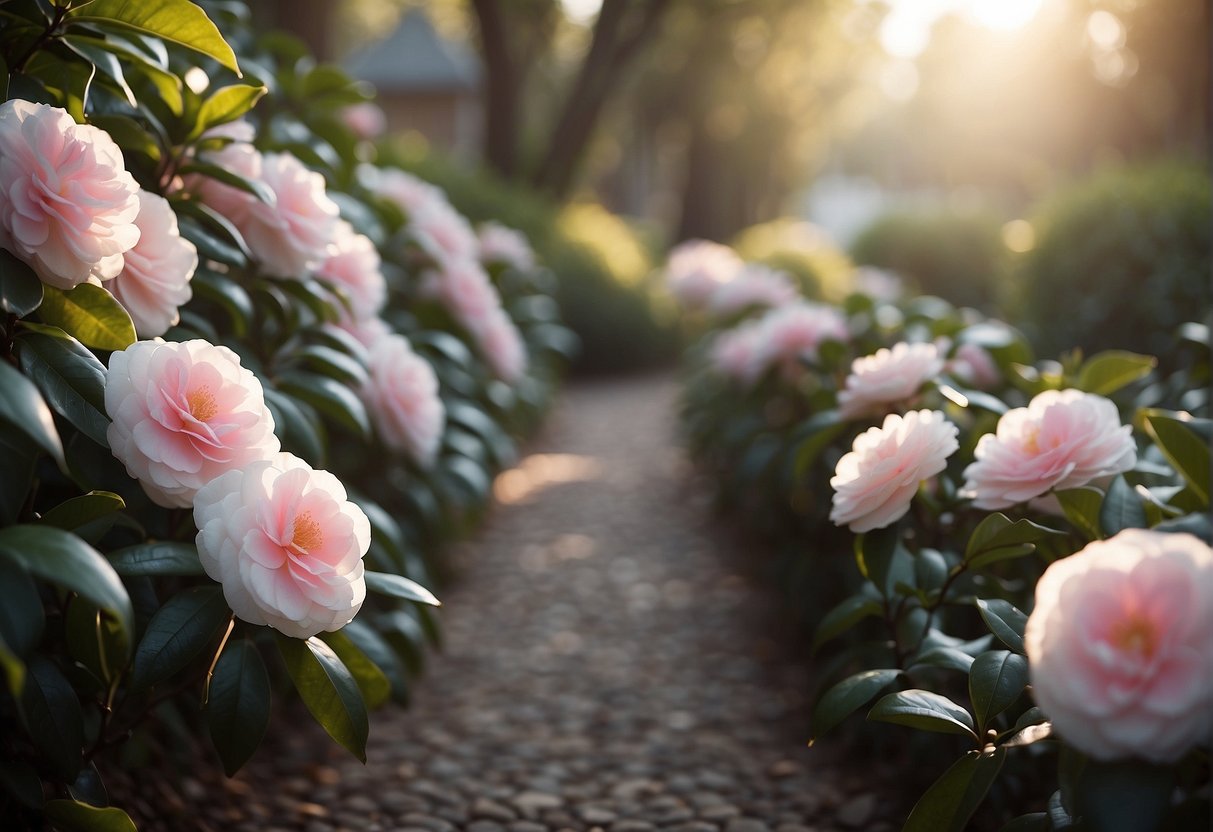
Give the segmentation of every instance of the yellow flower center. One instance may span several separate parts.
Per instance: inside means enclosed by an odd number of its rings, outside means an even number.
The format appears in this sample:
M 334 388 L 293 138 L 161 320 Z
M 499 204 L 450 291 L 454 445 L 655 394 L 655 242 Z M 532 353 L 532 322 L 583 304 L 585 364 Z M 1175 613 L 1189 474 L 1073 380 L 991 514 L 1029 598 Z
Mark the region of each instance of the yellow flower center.
M 1141 615 L 1132 615 L 1114 624 L 1111 634 L 1111 641 L 1117 647 L 1126 652 L 1145 657 L 1149 657 L 1153 655 L 1157 647 L 1157 635 L 1153 623 Z
M 1036 454 L 1040 453 L 1039 438 L 1040 430 L 1039 426 L 1034 425 L 1029 427 L 1023 441 L 1023 449 L 1031 454 Z
M 323 534 L 320 526 L 308 512 L 296 517 L 293 526 L 292 543 L 295 548 L 305 551 L 313 549 L 323 544 Z
M 198 421 L 205 422 L 214 417 L 219 410 L 214 396 L 209 387 L 201 387 L 190 391 L 186 397 L 189 412 Z

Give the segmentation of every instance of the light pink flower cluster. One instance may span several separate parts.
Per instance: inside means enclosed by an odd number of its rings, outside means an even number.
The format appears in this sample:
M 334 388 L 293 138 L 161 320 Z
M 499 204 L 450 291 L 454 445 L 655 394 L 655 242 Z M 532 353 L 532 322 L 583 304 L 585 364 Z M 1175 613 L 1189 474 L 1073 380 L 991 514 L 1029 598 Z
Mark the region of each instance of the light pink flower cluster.
M 1115 405 L 1104 397 L 1075 390 L 1050 390 L 1039 394 L 1024 408 L 1012 409 L 1000 418 L 995 433 L 982 436 L 975 449 L 975 461 L 964 470 L 966 481 L 960 493 L 979 508 L 997 510 L 1043 495 L 1052 490 L 1079 487 L 1099 478 L 1112 476 L 1130 469 L 1136 464 L 1136 449 L 1129 426 L 1122 426 Z
M 798 302 L 785 305 L 769 311 L 760 321 L 761 331 L 759 360 L 760 370 L 775 364 L 794 365 L 800 362 L 817 360 L 819 347 L 826 341 L 847 341 L 849 336 L 845 317 L 836 309 L 828 305 L 806 302 Z
M 529 362 L 527 349 L 519 329 L 501 307 L 491 311 L 474 333 L 494 375 L 507 382 L 514 383 L 520 380 L 527 370 Z
M 124 256 L 141 238 L 136 219 L 139 212 L 138 184 L 125 168 L 122 152 L 108 134 L 94 126 L 77 124 L 64 109 L 13 98 L 0 105 L 0 245 L 30 265 L 44 283 L 65 290 L 91 279 L 105 281 L 117 276 L 123 268 Z
M 274 195 L 267 203 L 246 192 L 202 175 L 190 176 L 186 183 L 203 201 L 235 224 L 245 239 L 255 258 L 267 274 L 280 277 L 301 279 L 310 275 L 326 258 L 330 242 L 334 239 L 339 213 L 338 207 L 327 195 L 323 176 L 309 169 L 290 153 L 261 153 L 244 141 L 235 141 L 218 150 L 204 154 L 205 160 L 251 180 L 265 184 Z
M 409 235 L 428 256 L 441 268 L 456 263 L 467 262 L 478 263 L 479 242 L 470 223 L 444 199 L 440 201 L 431 202 L 425 208 L 410 214 L 407 225 Z
M 261 384 L 230 349 L 199 340 L 177 343 L 139 341 L 111 356 L 105 390 L 105 408 L 112 421 L 106 433 L 112 452 L 157 504 L 168 507 L 190 507 L 197 491 L 213 479 L 230 470 L 273 456 L 280 449 L 272 417 L 265 404 Z
M 924 383 L 936 377 L 944 368 L 944 361 L 936 345 L 929 343 L 910 344 L 902 342 L 889 349 L 882 348 L 874 354 L 855 359 L 838 399 L 840 413 L 847 418 L 879 412 L 897 404 L 912 402 Z
M 799 297 L 799 292 L 786 273 L 758 264 L 748 264 L 733 279 L 719 284 L 712 292 L 708 301 L 708 309 L 714 317 L 727 317 L 752 307 L 777 307 L 791 303 Z
M 341 482 L 329 472 L 315 470 L 291 454 L 284 453 L 228 471 L 211 481 L 196 493 L 194 509 L 199 557 L 208 575 L 222 585 L 224 596 L 235 615 L 250 623 L 270 626 L 290 637 L 307 638 L 321 632 L 338 630 L 354 618 L 366 596 L 363 559 L 370 545 L 370 523 L 361 509 L 349 500 Z
M 671 250 L 665 270 L 667 284 L 671 292 L 681 305 L 689 309 L 699 309 L 705 307 L 718 287 L 731 281 L 743 270 L 745 264 L 730 247 L 704 240 L 690 240 L 681 243 Z
M 358 138 L 364 140 L 372 140 L 382 135 L 386 129 L 386 116 L 381 107 L 371 101 L 366 101 L 345 106 L 338 111 L 338 116 L 343 124 Z
M 129 313 L 139 338 L 150 338 L 162 335 L 180 320 L 178 309 L 192 297 L 190 282 L 198 263 L 198 255 L 194 244 L 180 236 L 176 215 L 165 198 L 143 190 L 139 194 L 140 210 L 135 220 L 140 232 L 139 242 L 124 255 L 123 272 L 104 285 Z
M 1070 745 L 1102 761 L 1137 756 L 1156 763 L 1173 763 L 1194 745 L 1207 745 L 1213 737 L 1213 549 L 1192 535 L 1128 529 L 1107 540 L 1093 542 L 1080 552 L 1051 564 L 1036 585 L 1034 608 L 1025 627 L 1024 643 L 1030 666 L 1033 697 L 1052 722 L 1056 732 Z
M 859 533 L 886 527 L 905 515 L 921 483 L 943 471 L 948 457 L 958 449 L 958 429 L 938 411 L 920 410 L 901 415 L 887 414 L 881 427 L 873 427 L 856 437 L 851 450 L 840 459 L 830 483 L 835 490 L 830 518 L 836 525 L 848 525 L 853 532 Z
M 971 342 L 960 343 L 945 368 L 961 382 L 981 390 L 988 390 L 997 386 L 1002 379 L 1002 375 L 993 358 L 987 350 Z
M 763 331 L 761 325 L 755 321 L 749 321 L 724 332 L 717 336 L 711 346 L 710 359 L 711 366 L 719 373 L 744 385 L 752 384 L 761 370 L 759 363 Z
M 382 168 L 367 164 L 361 164 L 355 172 L 360 183 L 372 193 L 396 205 L 407 216 L 424 211 L 430 205 L 437 202 L 446 202 L 446 196 L 440 188 L 400 169 L 392 168 Z
M 327 255 L 316 272 L 317 276 L 330 281 L 345 291 L 351 306 L 347 317 L 360 320 L 376 317 L 382 310 L 387 300 L 387 285 L 381 267 L 381 259 L 377 249 L 369 238 L 356 232 L 348 222 L 341 220 L 336 224 L 333 238 L 328 247 Z
M 369 376 L 362 392 L 378 434 L 388 446 L 408 453 L 418 464 L 427 467 L 432 464 L 439 448 L 445 424 L 445 408 L 439 396 L 438 380 L 431 365 L 415 353 L 405 336 L 389 333 L 377 338 L 369 347 Z
M 532 271 L 536 264 L 534 252 L 526 238 L 521 232 L 495 222 L 487 222 L 480 225 L 478 230 L 479 258 L 480 262 L 486 265 L 500 264 L 519 271 L 526 272 Z

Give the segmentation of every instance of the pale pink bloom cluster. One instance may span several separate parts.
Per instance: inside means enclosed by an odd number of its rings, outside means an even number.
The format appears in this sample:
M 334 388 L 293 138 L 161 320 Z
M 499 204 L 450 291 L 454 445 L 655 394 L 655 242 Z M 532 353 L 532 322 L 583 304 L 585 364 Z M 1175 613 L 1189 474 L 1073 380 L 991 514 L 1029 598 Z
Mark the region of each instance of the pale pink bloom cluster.
M 872 355 L 854 359 L 843 390 L 838 393 L 839 412 L 846 418 L 881 412 L 899 403 L 913 402 L 923 384 L 935 378 L 944 368 L 944 360 L 935 344 L 900 342 L 891 349 L 882 348 Z
M 938 411 L 920 410 L 901 415 L 888 414 L 880 427 L 873 427 L 856 437 L 851 450 L 840 459 L 830 483 L 835 490 L 830 518 L 836 525 L 848 525 L 853 532 L 860 533 L 889 526 L 906 514 L 921 482 L 944 471 L 948 457 L 958 449 L 958 429 Z
M 1208 745 L 1213 737 L 1213 549 L 1193 535 L 1128 529 L 1107 540 L 1093 542 L 1080 552 L 1052 563 L 1036 585 L 1035 606 L 1025 627 L 1024 646 L 1029 659 L 1033 696 L 1061 738 L 1077 749 L 1101 761 L 1137 756 L 1156 763 L 1173 763 L 1194 745 Z
M 357 138 L 368 141 L 379 137 L 385 132 L 387 124 L 385 114 L 380 106 L 371 101 L 365 101 L 344 106 L 338 112 L 338 116 L 344 126 L 352 132 Z
M 441 268 L 455 263 L 466 262 L 478 263 L 479 242 L 469 221 L 444 199 L 427 204 L 425 209 L 410 214 L 407 225 L 408 233 L 423 251 Z
M 217 476 L 255 461 L 268 459 L 280 450 L 273 419 L 265 404 L 261 384 L 230 349 L 200 340 L 182 342 L 140 341 L 111 355 L 105 390 L 105 408 L 112 421 L 106 432 L 112 453 L 140 483 L 153 502 L 166 507 L 190 507 L 197 491 Z
M 850 337 L 845 317 L 836 309 L 828 305 L 801 301 L 781 306 L 770 311 L 760 319 L 761 334 L 758 359 L 759 372 L 775 364 L 792 366 L 804 361 L 817 361 L 820 345 L 827 341 L 846 341 Z
M 369 349 L 381 338 L 394 332 L 383 319 L 376 317 L 363 319 L 349 319 L 343 318 L 337 321 L 337 327 L 352 335 L 365 347 Z
M 108 134 L 94 126 L 77 124 L 64 109 L 13 98 L 0 105 L 0 246 L 29 264 L 44 283 L 65 290 L 89 280 L 107 281 L 122 272 L 124 256 L 139 240 L 139 187 L 125 167 L 121 150 Z
M 309 169 L 290 153 L 261 153 L 244 141 L 234 141 L 221 149 L 203 154 L 205 160 L 251 180 L 263 182 L 273 194 L 273 199 L 265 203 L 247 192 L 202 175 L 190 176 L 185 184 L 207 204 L 235 224 L 245 239 L 255 258 L 267 274 L 279 277 L 301 279 L 310 275 L 326 259 L 329 244 L 335 237 L 339 208 L 327 195 L 323 176 Z M 233 129 L 236 136 L 244 132 Z
M 456 260 L 439 269 L 428 270 L 423 277 L 423 291 L 438 300 L 464 328 L 470 331 L 476 330 L 491 311 L 502 306 L 501 296 L 486 271 L 478 262 L 471 260 Z
M 348 499 L 342 483 L 330 472 L 315 470 L 291 454 L 285 453 L 227 471 L 199 489 L 194 502 L 198 554 L 209 577 L 221 583 L 226 601 L 236 615 L 249 623 L 271 626 L 289 637 L 303 638 L 340 629 L 354 618 L 366 597 L 363 558 L 370 545 L 370 524 L 364 512 Z
M 486 265 L 500 264 L 519 271 L 526 272 L 532 271 L 536 265 L 535 254 L 525 236 L 519 231 L 496 222 L 485 222 L 478 227 L 479 261 Z
M 715 371 L 744 385 L 753 384 L 762 368 L 758 365 L 761 352 L 760 346 L 763 334 L 762 326 L 756 321 L 749 321 L 718 335 L 712 344 L 709 357 L 711 365 Z
M 332 240 L 329 244 L 327 254 L 317 270 L 316 275 L 335 284 L 345 292 L 350 302 L 349 316 L 357 320 L 378 316 L 387 302 L 387 284 L 381 268 L 381 258 L 377 249 L 369 238 L 356 232 L 348 221 L 338 220 Z
M 975 461 L 964 470 L 965 483 L 960 493 L 979 508 L 998 510 L 1041 496 L 1052 490 L 1073 488 L 1129 470 L 1136 464 L 1136 448 L 1129 425 L 1122 426 L 1116 406 L 1104 397 L 1075 390 L 1049 390 L 1035 396 L 1027 407 L 1010 410 L 1000 418 L 995 433 L 982 436 L 974 451 Z
M 853 281 L 856 291 L 866 295 L 876 301 L 890 303 L 900 300 L 904 293 L 904 284 L 901 278 L 894 272 L 870 266 L 861 266 L 856 269 L 853 277 Z
M 791 303 L 799 297 L 799 292 L 786 273 L 760 264 L 748 264 L 731 280 L 719 284 L 712 292 L 708 300 L 708 309 L 714 317 L 727 317 L 752 307 L 777 307 Z
M 194 244 L 180 236 L 176 215 L 167 201 L 158 195 L 141 190 L 138 197 L 140 206 L 136 221 L 140 234 L 139 242 L 124 255 L 124 268 L 118 276 L 104 284 L 130 315 L 139 338 L 150 338 L 162 335 L 180 320 L 178 309 L 192 297 L 190 282 L 198 263 L 198 255 Z
M 363 388 L 363 395 L 379 436 L 389 447 L 406 452 L 420 465 L 427 467 L 432 464 L 438 451 L 445 425 L 445 408 L 439 396 L 438 380 L 431 365 L 413 351 L 407 339 L 400 334 L 386 333 L 369 344 L 369 377 Z
M 446 196 L 440 188 L 400 169 L 394 168 L 382 168 L 367 164 L 361 164 L 355 172 L 360 183 L 372 193 L 394 204 L 407 216 L 424 211 L 430 205 L 436 202 L 446 202 Z
M 963 383 L 980 390 L 988 390 L 997 386 L 1002 381 L 1002 375 L 995 361 L 988 351 L 974 343 L 966 342 L 958 346 L 946 366 L 947 371 Z
M 706 240 L 690 240 L 679 244 L 671 250 L 665 270 L 667 284 L 672 294 L 681 305 L 689 309 L 700 309 L 706 306 L 714 292 L 722 285 L 732 281 L 745 268 L 745 264 L 730 247 Z
M 526 345 L 517 327 L 501 307 L 491 311 L 473 334 L 476 338 L 492 372 L 497 377 L 507 382 L 514 383 L 520 380 L 527 370 L 529 362 Z

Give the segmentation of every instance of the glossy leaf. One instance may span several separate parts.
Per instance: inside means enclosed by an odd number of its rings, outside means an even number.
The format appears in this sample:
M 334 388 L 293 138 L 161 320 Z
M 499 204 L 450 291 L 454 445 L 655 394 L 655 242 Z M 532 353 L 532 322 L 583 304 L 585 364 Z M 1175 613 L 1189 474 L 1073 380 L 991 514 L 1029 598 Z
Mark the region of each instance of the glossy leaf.
M 188 139 L 194 139 L 210 128 L 235 121 L 245 115 L 267 91 L 267 87 L 244 84 L 238 84 L 217 88 L 203 101 Z
M 432 606 L 440 606 L 441 602 L 427 589 L 414 581 L 399 575 L 369 571 L 365 571 L 365 578 L 368 591 Z
M 296 639 L 276 634 L 278 646 L 292 680 L 304 703 L 313 716 L 332 738 L 362 761 L 366 763 L 366 746 L 369 730 L 369 724 L 366 706 L 356 680 L 331 648 L 318 638 Z
M 371 430 L 369 418 L 363 402 L 353 390 L 334 379 L 310 373 L 285 373 L 276 379 L 276 387 L 312 405 L 320 412 L 360 437 L 369 438 Z
M 191 544 L 161 541 L 135 545 L 117 550 L 108 555 L 109 563 L 120 576 L 193 576 L 205 574 L 195 546 Z
M 815 707 L 812 720 L 814 741 L 829 731 L 893 682 L 902 671 L 894 669 L 879 669 L 865 671 L 851 676 L 838 683 L 825 692 Z
M 68 531 L 73 531 L 94 521 L 121 510 L 126 506 L 123 499 L 115 493 L 103 491 L 92 491 L 87 494 L 67 500 L 51 509 L 42 517 L 39 522 Z
M 942 695 L 930 691 L 914 689 L 886 695 L 868 713 L 868 720 L 889 722 L 927 731 L 961 734 L 976 737 L 975 728 L 971 715 L 963 708 Z
M 911 665 L 911 669 L 918 667 L 934 667 L 955 670 L 968 674 L 972 668 L 974 657 L 956 648 L 944 647 L 936 647 L 924 652 L 915 658 Z
M 17 347 L 22 369 L 40 390 L 47 404 L 78 430 L 103 447 L 108 448 L 107 430 L 110 420 L 105 408 L 104 395 L 107 371 L 94 354 L 74 338 L 56 328 L 40 327 L 38 331 L 25 331 L 18 340 Z
M 986 651 L 975 658 L 969 673 L 969 692 L 979 730 L 989 726 L 992 719 L 1012 705 L 1020 696 L 1028 684 L 1028 663 L 1024 656 L 1004 650 Z
M 965 560 L 975 568 L 979 568 L 990 563 L 1034 551 L 1036 542 L 1049 536 L 1064 534 L 1026 519 L 1011 521 L 1006 515 L 996 512 L 986 517 L 973 532 L 966 547 Z
M 110 682 L 124 671 L 130 654 L 131 640 L 112 617 L 103 615 L 97 605 L 85 598 L 76 596 L 69 602 L 65 623 L 69 652 L 72 658 L 84 665 L 100 680 Z
M 1152 356 L 1117 350 L 1110 350 L 1096 354 L 1086 361 L 1081 368 L 1076 384 L 1077 389 L 1090 393 L 1107 396 L 1145 376 L 1157 365 L 1157 359 Z
M 211 585 L 189 588 L 169 598 L 150 620 L 135 652 L 131 683 L 132 690 L 145 690 L 169 678 L 182 670 L 216 640 L 231 615 L 220 587 Z
M 248 639 L 236 639 L 227 645 L 217 663 L 210 684 L 206 708 L 210 735 L 228 777 L 233 776 L 251 757 L 261 743 L 269 723 L 271 703 L 271 688 L 269 675 L 262 658 L 254 643 Z
M 1006 752 L 1000 748 L 990 753 L 974 751 L 969 752 L 950 767 L 919 799 L 903 827 L 902 832 L 964 832 L 972 816 L 985 797 L 1001 770 Z
M 1089 486 L 1082 487 L 1054 492 L 1067 518 L 1090 540 L 1102 539 L 1103 535 L 1099 522 L 1099 518 L 1104 496 L 1099 489 Z
M 855 626 L 860 621 L 866 618 L 881 615 L 883 608 L 881 601 L 861 593 L 851 596 L 833 608 L 823 616 L 815 631 L 812 646 L 814 652 L 823 644 Z
M 67 291 L 45 286 L 45 296 L 38 315 L 44 322 L 58 327 L 87 347 L 104 350 L 123 350 L 137 339 L 130 316 L 113 295 L 103 288 L 89 283 L 83 283 Z
M 66 799 L 54 799 L 45 803 L 44 812 L 46 817 L 60 832 L 136 832 L 136 826 L 128 815 L 120 809 L 115 807 L 100 808 L 78 801 Z
M 1001 599 L 976 599 L 975 602 L 981 616 L 993 634 L 1016 653 L 1024 654 L 1023 634 L 1027 621 L 1027 616 L 1009 602 Z
M 202 176 L 213 179 L 227 186 L 249 194 L 264 203 L 274 204 L 276 197 L 273 189 L 262 180 L 254 180 L 215 164 L 201 160 L 194 160 L 180 169 L 179 173 L 184 176 L 191 175 Z
M 40 642 L 45 624 L 45 615 L 41 599 L 35 583 L 22 566 L 0 557 L 0 639 L 15 656 L 26 656 Z
M 214 24 L 200 7 L 187 0 L 92 0 L 69 13 L 70 21 L 106 28 L 114 26 L 157 38 L 194 50 L 210 57 L 239 75 L 240 71 L 234 53 Z
M 391 684 L 384 672 L 342 631 L 321 634 L 319 637 L 332 649 L 354 678 L 368 708 L 377 708 L 388 700 L 391 694 Z
M 1211 457 L 1209 445 L 1180 419 L 1160 411 L 1147 411 L 1141 415 L 1143 427 L 1172 465 L 1207 508 L 1209 502 Z
M 22 723 L 36 747 L 50 762 L 59 778 L 72 781 L 83 764 L 84 724 L 80 703 L 75 690 L 53 662 L 43 655 L 35 655 L 29 660 L 25 682 L 19 701 L 19 712 Z
M 1165 823 L 1176 781 L 1176 768 L 1172 766 L 1153 765 L 1133 760 L 1109 762 L 1089 760 L 1084 767 L 1078 779 L 1075 797 L 1078 813 L 1092 828 L 1106 832 L 1161 832 L 1166 828 Z
M 1107 489 L 1099 514 L 1099 524 L 1105 535 L 1112 536 L 1127 528 L 1144 528 L 1148 526 L 1145 509 L 1142 499 L 1127 482 L 1123 475 L 1117 475 Z
M 43 450 L 50 454 L 62 470 L 67 470 L 63 447 L 50 410 L 37 387 L 27 378 L 7 362 L 0 360 L 0 422 L 7 422 L 31 439 Z
M 32 268 L 6 250 L 0 249 L 0 311 L 22 317 L 37 309 L 43 298 L 43 284 L 34 272 Z

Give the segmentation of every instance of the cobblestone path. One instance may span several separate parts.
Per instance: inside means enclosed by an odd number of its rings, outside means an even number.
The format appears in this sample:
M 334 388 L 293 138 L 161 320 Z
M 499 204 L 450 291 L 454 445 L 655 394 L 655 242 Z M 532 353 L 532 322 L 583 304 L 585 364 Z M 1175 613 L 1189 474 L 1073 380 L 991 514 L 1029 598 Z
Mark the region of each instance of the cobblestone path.
M 875 799 L 829 765 L 828 749 L 807 750 L 806 673 L 772 634 L 775 602 L 740 574 L 745 555 L 710 518 L 710 505 L 678 450 L 674 419 L 676 384 L 665 377 L 583 383 L 570 386 L 541 437 L 495 486 L 500 501 L 483 532 L 457 552 L 462 578 L 444 598 L 445 650 L 433 658 L 411 709 L 374 712 L 366 767 L 335 746 L 318 730 L 272 726 L 292 736 L 261 751 L 222 796 L 195 782 L 180 799 L 185 815 L 156 821 L 165 828 L 250 829 L 536 832 L 571 830 L 611 832 L 798 832 L 839 829 L 888 830 Z

